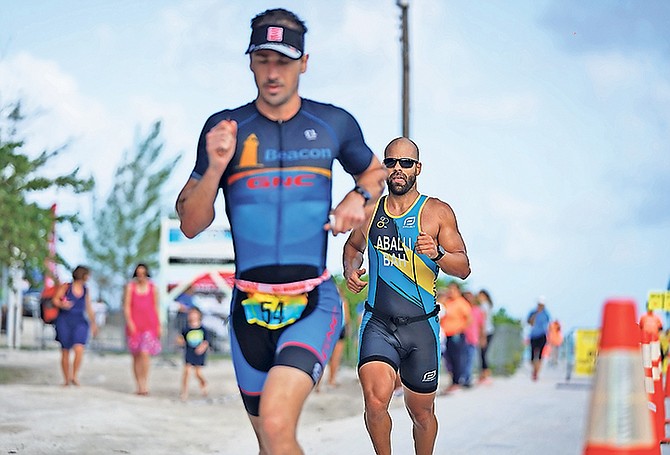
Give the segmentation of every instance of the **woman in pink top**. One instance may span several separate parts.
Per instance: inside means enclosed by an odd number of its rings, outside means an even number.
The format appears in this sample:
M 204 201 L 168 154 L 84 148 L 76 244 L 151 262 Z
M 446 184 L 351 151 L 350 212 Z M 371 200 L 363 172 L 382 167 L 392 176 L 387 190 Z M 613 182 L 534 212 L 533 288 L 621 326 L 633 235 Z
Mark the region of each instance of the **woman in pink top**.
M 126 321 L 126 331 L 128 348 L 133 357 L 133 370 L 137 386 L 136 395 L 148 395 L 148 379 L 150 363 L 150 356 L 159 354 L 161 350 L 161 327 L 158 315 L 159 307 L 159 299 L 157 289 L 149 279 L 150 275 L 145 264 L 138 264 L 133 274 L 133 278 L 126 287 L 124 299 L 124 313 Z
M 464 292 L 463 295 L 469 303 L 471 307 L 471 319 L 470 323 L 465 329 L 464 333 L 466 345 L 465 370 L 464 374 L 465 378 L 464 386 L 469 388 L 472 384 L 472 376 L 474 360 L 477 349 L 481 346 L 482 340 L 485 339 L 484 322 L 484 314 L 480 308 L 478 301 L 472 292 Z

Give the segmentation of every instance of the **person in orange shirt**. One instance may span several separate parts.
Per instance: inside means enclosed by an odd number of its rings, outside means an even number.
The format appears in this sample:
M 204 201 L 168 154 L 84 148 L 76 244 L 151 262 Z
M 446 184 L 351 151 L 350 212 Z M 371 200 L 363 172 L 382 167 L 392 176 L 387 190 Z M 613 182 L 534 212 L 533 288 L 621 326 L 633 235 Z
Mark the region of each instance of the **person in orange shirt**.
M 466 352 L 466 344 L 464 334 L 465 329 L 471 324 L 471 308 L 469 303 L 463 296 L 458 284 L 452 281 L 447 287 L 446 293 L 441 292 L 438 297 L 438 301 L 443 308 L 445 312 L 440 321 L 441 328 L 446 338 L 446 346 L 443 354 L 452 377 L 452 384 L 447 388 L 442 390 L 441 394 L 454 392 L 462 387 L 466 380 L 465 370 Z
M 641 330 L 649 334 L 658 336 L 660 332 L 663 328 L 663 325 L 659 317 L 648 306 L 647 312 L 641 316 L 639 323 Z
M 549 358 L 549 364 L 554 365 L 558 364 L 559 350 L 563 342 L 563 336 L 560 322 L 558 320 L 554 320 L 548 325 L 547 338 L 547 343 L 545 347 L 546 352 L 542 355 Z

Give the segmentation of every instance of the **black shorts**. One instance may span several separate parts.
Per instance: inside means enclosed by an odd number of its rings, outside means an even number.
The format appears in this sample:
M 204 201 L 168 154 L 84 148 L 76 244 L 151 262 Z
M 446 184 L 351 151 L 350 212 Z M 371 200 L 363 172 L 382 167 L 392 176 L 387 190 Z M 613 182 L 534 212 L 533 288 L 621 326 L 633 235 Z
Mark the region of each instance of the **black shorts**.
M 361 325 L 359 358 L 358 369 L 367 362 L 376 361 L 383 361 L 399 372 L 403 385 L 413 392 L 420 393 L 431 393 L 437 391 L 440 354 L 439 329 L 438 316 L 404 325 L 397 325 L 394 331 L 382 320 L 374 316 L 370 312 L 366 312 Z
M 531 361 L 536 360 L 542 360 L 542 353 L 546 344 L 547 339 L 544 335 L 539 337 L 530 339 L 531 355 Z

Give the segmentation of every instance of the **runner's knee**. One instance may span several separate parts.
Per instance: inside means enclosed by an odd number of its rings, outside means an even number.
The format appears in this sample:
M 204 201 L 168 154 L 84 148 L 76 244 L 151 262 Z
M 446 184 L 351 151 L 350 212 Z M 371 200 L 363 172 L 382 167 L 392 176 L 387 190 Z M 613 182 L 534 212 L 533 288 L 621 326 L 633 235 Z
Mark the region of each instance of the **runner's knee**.
M 373 417 L 386 414 L 392 397 L 393 387 L 391 387 L 386 390 L 387 388 L 382 389 L 378 388 L 370 388 L 364 389 L 365 410 Z
M 269 412 L 260 417 L 260 428 L 264 439 L 267 443 L 273 454 L 280 447 L 285 444 L 289 443 L 295 439 L 293 429 L 295 426 L 285 414 L 275 412 L 273 413 Z
M 434 406 L 431 401 L 430 405 L 429 403 L 419 405 L 407 406 L 408 412 L 410 417 L 412 421 L 416 427 L 424 429 L 430 426 L 436 419 L 434 412 Z

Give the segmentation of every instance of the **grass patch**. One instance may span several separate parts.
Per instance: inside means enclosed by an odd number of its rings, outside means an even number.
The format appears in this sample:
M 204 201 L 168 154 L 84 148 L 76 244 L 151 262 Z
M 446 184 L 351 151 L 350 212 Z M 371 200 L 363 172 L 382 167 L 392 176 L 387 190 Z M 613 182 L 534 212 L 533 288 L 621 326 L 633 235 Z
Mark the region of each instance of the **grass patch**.
M 3 367 L 0 371 L 0 384 L 11 384 L 23 382 L 30 377 L 31 371 L 29 368 L 19 367 Z

